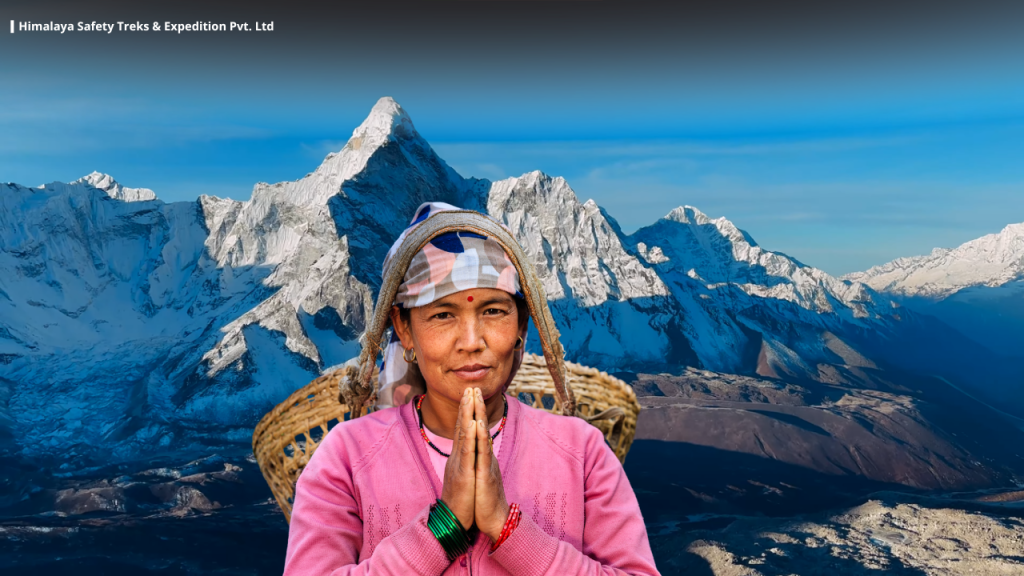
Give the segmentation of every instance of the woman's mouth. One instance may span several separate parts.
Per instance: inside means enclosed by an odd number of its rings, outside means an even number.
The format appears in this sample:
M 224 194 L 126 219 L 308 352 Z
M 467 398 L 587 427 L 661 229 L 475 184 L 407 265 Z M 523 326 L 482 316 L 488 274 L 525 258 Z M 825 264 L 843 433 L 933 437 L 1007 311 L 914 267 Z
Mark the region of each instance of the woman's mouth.
M 466 380 L 478 380 L 486 376 L 490 369 L 490 367 L 482 364 L 471 364 L 456 368 L 453 372 L 460 378 Z

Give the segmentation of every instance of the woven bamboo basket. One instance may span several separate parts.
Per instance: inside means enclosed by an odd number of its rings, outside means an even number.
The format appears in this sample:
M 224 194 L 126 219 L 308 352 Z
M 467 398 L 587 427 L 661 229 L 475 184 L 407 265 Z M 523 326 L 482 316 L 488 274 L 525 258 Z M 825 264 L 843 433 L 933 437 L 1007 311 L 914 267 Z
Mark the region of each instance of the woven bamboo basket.
M 255 429 L 253 437 L 253 450 L 261 470 L 286 518 L 290 522 L 295 486 L 298 477 L 328 430 L 338 423 L 351 418 L 349 407 L 338 400 L 341 369 L 318 378 L 295 392 L 263 417 Z M 621 380 L 593 368 L 569 362 L 564 363 L 577 399 L 577 414 L 601 430 L 619 460 L 624 462 L 634 437 L 640 407 L 632 388 Z M 525 354 L 521 366 L 508 390 L 509 394 L 532 406 L 559 414 L 553 381 L 542 356 Z

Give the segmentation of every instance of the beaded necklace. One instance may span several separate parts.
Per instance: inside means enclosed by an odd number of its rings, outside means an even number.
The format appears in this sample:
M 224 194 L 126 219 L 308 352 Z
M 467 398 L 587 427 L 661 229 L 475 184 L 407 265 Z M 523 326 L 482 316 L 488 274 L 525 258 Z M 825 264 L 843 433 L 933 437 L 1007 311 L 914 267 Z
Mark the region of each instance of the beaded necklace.
M 429 440 L 424 429 L 421 407 L 422 402 L 425 397 L 425 394 L 419 396 L 416 402 L 416 408 L 419 420 L 419 428 L 421 435 L 426 443 L 433 449 L 444 457 L 450 457 L 450 453 L 446 453 L 441 450 Z M 503 416 L 497 431 L 491 437 L 492 442 L 502 430 L 507 420 L 508 406 L 507 397 L 505 399 L 503 394 L 504 406 Z

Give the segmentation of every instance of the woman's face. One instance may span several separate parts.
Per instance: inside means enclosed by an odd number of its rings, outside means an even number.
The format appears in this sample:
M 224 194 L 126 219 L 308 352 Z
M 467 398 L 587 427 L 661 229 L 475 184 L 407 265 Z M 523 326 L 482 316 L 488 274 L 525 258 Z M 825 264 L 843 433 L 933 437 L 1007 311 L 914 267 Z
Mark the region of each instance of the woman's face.
M 410 309 L 408 323 L 403 322 L 398 307 L 392 307 L 391 318 L 404 349 L 415 348 L 418 366 L 432 394 L 439 394 L 458 404 L 464 389 L 479 387 L 485 399 L 500 393 L 511 372 L 518 337 L 525 335 L 527 314 L 521 318 L 514 298 L 507 291 L 491 288 L 476 288 L 458 292 L 424 306 Z

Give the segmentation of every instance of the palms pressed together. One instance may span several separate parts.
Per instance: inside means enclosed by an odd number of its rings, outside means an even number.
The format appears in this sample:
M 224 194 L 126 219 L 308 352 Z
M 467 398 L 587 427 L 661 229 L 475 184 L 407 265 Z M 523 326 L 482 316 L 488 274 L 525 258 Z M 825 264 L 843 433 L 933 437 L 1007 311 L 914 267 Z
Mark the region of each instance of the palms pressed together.
M 498 462 L 493 453 L 492 441 L 488 431 L 486 407 L 479 388 L 466 388 L 460 403 L 453 440 L 453 447 L 445 468 L 441 498 L 467 530 L 474 525 L 494 541 L 498 539 L 509 512 Z

